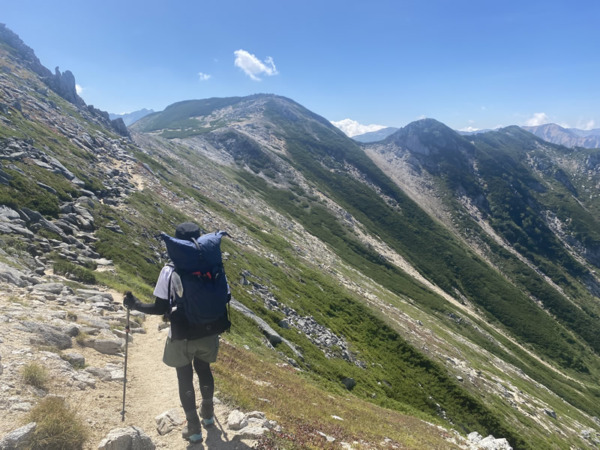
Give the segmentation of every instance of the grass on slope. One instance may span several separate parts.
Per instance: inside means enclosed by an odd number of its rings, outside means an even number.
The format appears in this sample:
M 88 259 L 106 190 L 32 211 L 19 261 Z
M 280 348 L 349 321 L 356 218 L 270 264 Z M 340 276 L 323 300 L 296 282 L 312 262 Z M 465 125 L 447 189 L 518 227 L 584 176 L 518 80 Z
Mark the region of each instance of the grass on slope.
M 444 439 L 452 434 L 412 415 L 407 415 L 371 404 L 341 391 L 335 392 L 322 390 L 291 366 L 274 360 L 271 355 L 263 351 L 256 353 L 241 350 L 238 345 L 224 342 L 220 350 L 219 358 L 214 367 L 217 388 L 221 398 L 230 399 L 241 408 L 248 411 L 257 410 L 263 411 L 282 427 L 282 432 L 272 432 L 261 440 L 264 448 L 338 448 L 340 442 L 352 443 L 357 441 L 366 448 L 397 445 L 403 448 L 424 449 L 447 449 L 459 448 Z M 337 443 L 328 445 L 327 440 L 319 432 L 335 438 Z M 226 335 L 227 340 L 245 341 L 239 337 Z
M 434 418 L 443 410 L 456 426 L 465 431 L 480 430 L 481 434 L 489 433 L 505 436 L 515 443 L 516 448 L 529 448 L 525 442 L 499 419 L 449 377 L 444 369 L 417 351 L 358 300 L 341 288 L 326 275 L 304 266 L 296 260 L 287 259 L 292 250 L 286 241 L 272 234 L 264 234 L 262 244 L 284 258 L 289 264 L 275 266 L 266 259 L 228 247 L 231 257 L 227 263 L 227 270 L 235 297 L 262 317 L 285 338 L 294 343 L 304 355 L 304 360 L 298 362 L 317 383 L 335 390 L 340 388 L 343 379 L 349 376 L 358 382 L 352 394 L 376 404 L 412 414 L 417 410 Z M 344 336 L 359 359 L 367 365 L 364 369 L 338 358 L 328 358 L 305 337 L 292 329 L 286 330 L 277 326 L 284 314 L 267 310 L 260 299 L 253 296 L 251 290 L 236 282 L 243 272 L 254 275 L 259 284 L 268 286 L 278 300 L 295 309 L 301 315 L 314 317 L 318 323 L 327 327 L 338 336 Z M 291 358 L 297 357 L 281 345 L 277 348 Z
M 566 356 L 581 353 L 581 348 L 570 340 L 557 324 L 517 289 L 463 248 L 414 206 L 410 204 L 402 205 L 402 213 L 396 213 L 369 188 L 341 175 L 328 175 L 329 188 L 341 204 L 345 204 L 357 219 L 402 254 L 409 255 L 411 261 L 426 276 L 449 292 L 458 289 L 474 302 L 484 307 L 489 313 L 490 318 L 500 321 L 516 334 L 537 347 L 539 352 L 544 354 L 564 365 L 570 362 Z M 329 244 L 341 258 L 397 294 L 410 296 L 431 310 L 440 312 L 452 309 L 447 303 L 419 286 L 401 271 L 358 242 L 324 207 L 314 203 L 311 208 L 300 207 L 300 201 L 290 201 L 290 192 L 271 188 L 263 180 L 243 173 L 244 182 L 252 189 L 262 193 L 273 205 L 297 219 L 313 234 Z

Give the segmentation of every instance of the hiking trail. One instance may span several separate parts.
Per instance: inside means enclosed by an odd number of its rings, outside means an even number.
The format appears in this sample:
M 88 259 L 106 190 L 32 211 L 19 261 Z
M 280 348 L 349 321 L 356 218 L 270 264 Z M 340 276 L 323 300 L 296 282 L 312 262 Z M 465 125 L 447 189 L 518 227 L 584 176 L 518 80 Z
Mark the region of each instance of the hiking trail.
M 174 368 L 166 366 L 162 361 L 163 351 L 168 328 L 159 331 L 159 325 L 162 320 L 161 316 L 147 315 L 144 324 L 146 334 L 137 333 L 133 334 L 133 342 L 129 342 L 127 369 L 127 386 L 125 412 L 125 420 L 121 422 L 122 398 L 114 419 L 113 429 L 131 425 L 141 428 L 152 440 L 158 448 L 181 449 L 217 449 L 240 450 L 252 448 L 255 442 L 251 440 L 234 438 L 235 434 L 227 428 L 227 421 L 230 410 L 216 399 L 215 404 L 215 425 L 202 430 L 204 439 L 202 443 L 192 444 L 181 438 L 181 430 L 184 424 L 161 436 L 158 432 L 155 418 L 161 414 L 173 409 L 183 421 L 184 416 L 179 399 L 176 372 Z M 200 400 L 197 377 L 193 375 L 198 404 Z

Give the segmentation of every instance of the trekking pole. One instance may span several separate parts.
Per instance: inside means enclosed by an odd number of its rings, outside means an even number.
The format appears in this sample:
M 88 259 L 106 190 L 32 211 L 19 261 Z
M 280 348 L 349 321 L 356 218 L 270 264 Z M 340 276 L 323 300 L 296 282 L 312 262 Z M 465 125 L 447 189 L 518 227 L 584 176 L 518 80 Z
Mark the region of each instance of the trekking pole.
M 126 334 L 125 353 L 124 368 L 123 393 L 123 404 L 121 413 L 123 422 L 125 419 L 125 404 L 126 394 L 127 372 L 128 348 L 128 344 L 130 328 L 130 307 L 127 308 L 126 325 L 125 330 Z

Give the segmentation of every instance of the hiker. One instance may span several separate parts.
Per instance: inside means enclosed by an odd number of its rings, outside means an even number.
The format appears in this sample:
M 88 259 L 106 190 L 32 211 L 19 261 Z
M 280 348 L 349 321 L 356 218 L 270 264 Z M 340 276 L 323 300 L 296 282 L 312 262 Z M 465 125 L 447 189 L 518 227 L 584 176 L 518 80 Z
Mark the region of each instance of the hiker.
M 124 306 L 149 314 L 166 315 L 170 321 L 170 327 L 163 354 L 163 363 L 176 369 L 180 400 L 188 423 L 182 432 L 182 437 L 192 442 L 202 442 L 201 422 L 196 409 L 196 397 L 193 382 L 193 374 L 195 370 L 199 380 L 201 399 L 200 415 L 205 426 L 211 426 L 214 422 L 213 394 L 214 390 L 214 380 L 210 364 L 216 361 L 219 347 L 219 334 L 228 329 L 230 325 L 225 305 L 231 297 L 221 260 L 220 239 L 224 232 L 201 236 L 199 227 L 189 221 L 176 226 L 175 239 L 163 234 L 171 260 L 160 272 L 154 291 L 155 300 L 154 304 L 144 304 L 134 297 L 131 292 L 126 292 L 123 302 Z M 192 274 L 179 269 L 186 264 L 179 251 L 191 253 L 193 261 L 210 258 L 210 251 L 214 253 L 213 258 L 217 259 L 217 269 L 199 271 Z M 216 311 L 204 312 L 196 306 L 208 303 L 207 297 L 217 297 L 213 304 L 218 303 Z M 207 236 L 205 248 L 202 248 L 202 239 Z M 191 301 L 196 304 L 185 303 Z

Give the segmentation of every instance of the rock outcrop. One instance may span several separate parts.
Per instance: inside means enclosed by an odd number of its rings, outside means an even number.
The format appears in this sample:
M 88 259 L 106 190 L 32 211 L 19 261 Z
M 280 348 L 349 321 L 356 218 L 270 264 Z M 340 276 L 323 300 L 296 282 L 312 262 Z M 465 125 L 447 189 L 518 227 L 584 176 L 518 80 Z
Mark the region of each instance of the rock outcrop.
M 68 70 L 61 72 L 57 66 L 54 73 L 42 65 L 32 49 L 25 44 L 18 36 L 4 25 L 0 23 L 0 42 L 4 42 L 13 50 L 15 57 L 29 69 L 38 75 L 43 82 L 53 91 L 61 97 L 80 108 L 84 108 L 86 105 L 84 100 L 77 94 L 75 77 L 72 72 Z M 108 114 L 92 107 L 91 112 L 109 128 L 111 128 L 120 135 L 129 137 L 129 132 L 123 122 L 118 120 L 110 121 Z

